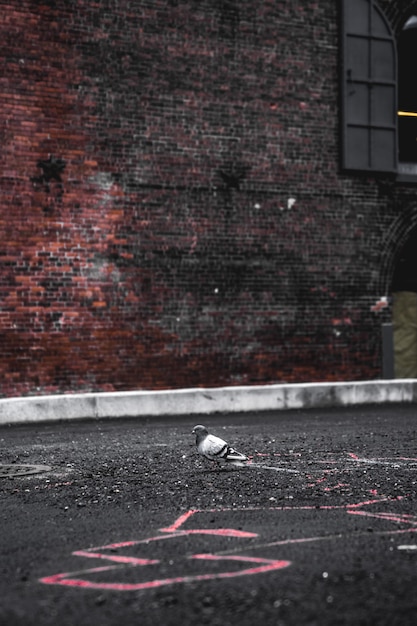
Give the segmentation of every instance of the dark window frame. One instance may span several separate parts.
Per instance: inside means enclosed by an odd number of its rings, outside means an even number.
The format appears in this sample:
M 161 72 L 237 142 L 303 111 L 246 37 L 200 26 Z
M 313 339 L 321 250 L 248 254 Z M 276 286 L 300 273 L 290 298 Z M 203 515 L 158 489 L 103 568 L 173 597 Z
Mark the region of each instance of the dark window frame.
M 342 169 L 346 171 L 358 171 L 370 173 L 397 174 L 399 170 L 398 153 L 397 93 L 398 89 L 396 39 L 391 25 L 375 0 L 342 0 L 342 34 L 342 62 L 341 83 L 342 105 Z

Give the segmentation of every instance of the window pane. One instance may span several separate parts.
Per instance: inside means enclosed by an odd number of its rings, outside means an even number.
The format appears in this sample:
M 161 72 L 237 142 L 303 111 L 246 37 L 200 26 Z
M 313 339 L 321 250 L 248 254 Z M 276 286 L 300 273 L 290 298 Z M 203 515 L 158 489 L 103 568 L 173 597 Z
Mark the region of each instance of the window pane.
M 347 151 L 346 164 L 348 168 L 357 169 L 367 169 L 369 166 L 369 132 L 367 128 L 350 128 L 347 137 Z
M 347 46 L 347 69 L 350 70 L 350 79 L 367 79 L 369 75 L 369 43 L 368 39 L 353 37 L 348 37 Z
M 372 12 L 372 35 L 385 36 L 390 35 L 389 30 L 385 21 L 379 12 L 377 8 Z
M 350 0 L 348 9 L 345 14 L 346 26 L 348 32 L 353 32 L 363 34 L 367 34 L 369 31 L 369 0 Z
M 373 125 L 377 125 L 394 126 L 396 122 L 395 99 L 395 86 L 389 86 L 375 85 L 372 91 L 372 121 Z
M 382 41 L 372 40 L 372 56 L 373 78 L 378 79 L 393 80 L 395 76 L 395 69 L 394 60 L 395 58 L 393 45 L 391 41 Z
M 395 130 L 381 130 L 377 129 L 372 131 L 371 141 L 372 147 L 372 165 L 375 170 L 393 170 L 395 167 Z
M 369 124 L 369 87 L 367 84 L 355 83 L 348 83 L 348 89 L 346 105 L 347 104 L 346 116 L 348 124 Z

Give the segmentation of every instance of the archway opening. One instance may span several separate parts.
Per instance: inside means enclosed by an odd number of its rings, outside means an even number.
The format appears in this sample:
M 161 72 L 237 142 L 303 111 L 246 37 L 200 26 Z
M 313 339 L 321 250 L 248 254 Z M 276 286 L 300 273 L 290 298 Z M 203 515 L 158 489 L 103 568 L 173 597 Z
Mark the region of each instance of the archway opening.
M 417 229 L 415 227 L 400 250 L 396 260 L 391 288 L 393 300 L 393 328 L 394 350 L 394 372 L 396 378 L 417 378 Z

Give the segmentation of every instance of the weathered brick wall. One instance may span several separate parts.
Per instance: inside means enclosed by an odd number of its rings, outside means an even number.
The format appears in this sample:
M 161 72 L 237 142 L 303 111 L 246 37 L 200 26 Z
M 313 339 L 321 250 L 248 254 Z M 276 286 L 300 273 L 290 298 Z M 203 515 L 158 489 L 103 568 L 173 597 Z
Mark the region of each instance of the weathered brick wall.
M 5 68 L 1 77 L 0 330 L 0 394 L 5 395 L 83 390 L 108 390 L 368 378 L 380 376 L 380 325 L 383 318 L 371 308 L 381 294 L 380 268 L 385 235 L 400 205 L 412 200 L 413 192 L 376 179 L 345 176 L 339 173 L 338 14 L 335 0 L 19 0 L 0 0 L 0 46 Z

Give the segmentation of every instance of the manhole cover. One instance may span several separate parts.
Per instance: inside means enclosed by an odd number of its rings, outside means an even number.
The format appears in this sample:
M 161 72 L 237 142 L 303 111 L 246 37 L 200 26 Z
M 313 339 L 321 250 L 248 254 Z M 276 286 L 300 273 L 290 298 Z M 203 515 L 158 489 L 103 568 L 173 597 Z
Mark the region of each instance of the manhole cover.
M 45 465 L 20 465 L 16 464 L 10 465 L 0 464 L 0 478 L 5 477 L 10 477 L 23 476 L 45 472 L 50 471 L 52 467 Z

